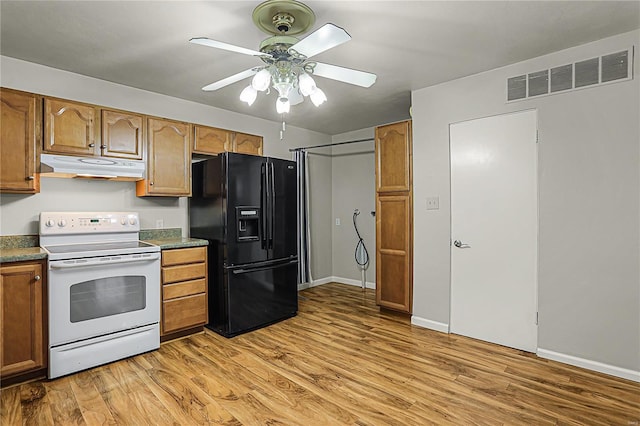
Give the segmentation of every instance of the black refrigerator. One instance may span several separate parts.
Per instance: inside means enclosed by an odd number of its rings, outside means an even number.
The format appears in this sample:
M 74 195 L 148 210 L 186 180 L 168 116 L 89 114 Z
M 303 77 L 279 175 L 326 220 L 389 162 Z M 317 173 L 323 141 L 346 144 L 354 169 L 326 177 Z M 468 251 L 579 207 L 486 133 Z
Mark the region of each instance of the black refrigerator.
M 189 200 L 190 237 L 208 240 L 208 274 L 209 278 L 208 299 L 209 322 L 206 326 L 224 336 L 231 337 L 296 315 L 298 306 L 297 285 L 297 198 L 296 163 L 288 160 L 234 153 L 224 153 L 212 158 L 192 164 L 192 196 Z

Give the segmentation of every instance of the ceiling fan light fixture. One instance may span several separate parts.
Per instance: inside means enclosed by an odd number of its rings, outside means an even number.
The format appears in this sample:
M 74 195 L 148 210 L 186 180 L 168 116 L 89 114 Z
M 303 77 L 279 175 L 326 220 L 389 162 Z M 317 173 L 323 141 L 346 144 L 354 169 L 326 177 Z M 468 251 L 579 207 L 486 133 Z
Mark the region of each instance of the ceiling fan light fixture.
M 239 98 L 242 102 L 246 102 L 250 107 L 253 104 L 257 97 L 257 93 L 256 89 L 253 88 L 252 85 L 248 85 L 241 93 Z
M 288 99 L 288 98 L 283 97 L 279 97 L 276 102 L 276 110 L 278 114 L 289 113 L 290 109 L 290 103 Z
M 318 107 L 326 101 L 327 101 L 327 98 L 325 94 L 320 88 L 316 87 L 314 91 L 310 94 L 310 98 L 313 104 L 317 107 Z
M 264 68 L 255 75 L 252 80 L 251 85 L 255 90 L 260 91 L 264 91 L 268 88 L 271 81 L 271 75 L 270 71 L 266 68 Z
M 303 72 L 298 76 L 298 81 L 300 92 L 303 96 L 308 96 L 311 94 L 317 89 L 316 84 L 312 77 L 308 74 Z

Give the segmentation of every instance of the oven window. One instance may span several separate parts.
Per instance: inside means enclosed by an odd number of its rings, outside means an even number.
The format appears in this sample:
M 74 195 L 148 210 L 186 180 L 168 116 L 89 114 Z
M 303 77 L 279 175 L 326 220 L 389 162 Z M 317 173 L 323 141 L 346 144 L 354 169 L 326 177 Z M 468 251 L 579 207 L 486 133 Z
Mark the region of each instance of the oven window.
M 72 323 L 145 309 L 146 303 L 146 293 L 145 276 L 120 276 L 92 280 L 72 285 L 70 289 L 70 318 Z

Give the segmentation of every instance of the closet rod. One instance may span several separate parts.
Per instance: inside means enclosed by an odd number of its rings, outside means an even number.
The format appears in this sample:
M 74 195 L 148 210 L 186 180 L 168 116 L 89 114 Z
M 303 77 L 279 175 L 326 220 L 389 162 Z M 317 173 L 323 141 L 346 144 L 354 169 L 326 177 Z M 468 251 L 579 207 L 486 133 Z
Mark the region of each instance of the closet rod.
M 327 147 L 341 145 L 356 143 L 369 141 L 373 141 L 376 139 L 372 138 L 368 138 L 366 139 L 354 140 L 350 141 L 340 142 L 328 144 L 319 145 L 307 147 L 303 147 L 293 148 L 288 151 L 292 152 L 299 151 L 303 151 L 311 149 Z

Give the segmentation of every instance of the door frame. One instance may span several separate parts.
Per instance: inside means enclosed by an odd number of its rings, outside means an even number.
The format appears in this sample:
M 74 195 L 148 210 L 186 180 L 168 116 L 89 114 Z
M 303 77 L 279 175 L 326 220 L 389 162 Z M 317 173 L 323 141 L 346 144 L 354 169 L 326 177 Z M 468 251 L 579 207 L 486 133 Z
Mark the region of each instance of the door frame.
M 538 108 L 527 108 L 525 109 L 487 115 L 449 123 L 448 133 L 449 143 L 449 227 L 450 234 L 449 249 L 449 303 L 448 334 L 452 334 L 452 316 L 453 294 L 453 266 L 452 262 L 453 242 L 453 226 L 452 201 L 453 197 L 452 190 L 452 174 L 453 172 L 451 160 L 451 126 L 457 124 L 472 121 L 495 117 L 511 115 L 533 111 L 536 115 L 536 137 L 534 161 L 535 177 L 534 181 L 535 189 L 535 235 L 536 251 L 535 249 L 534 288 L 534 304 L 536 312 L 536 326 L 535 349 L 533 353 L 536 353 L 539 346 L 539 279 L 540 267 L 539 263 L 540 253 L 540 163 L 539 159 L 540 155 L 540 141 L 539 128 L 540 118 Z M 488 342 L 494 344 L 498 343 Z

